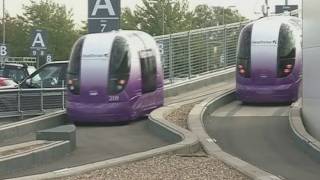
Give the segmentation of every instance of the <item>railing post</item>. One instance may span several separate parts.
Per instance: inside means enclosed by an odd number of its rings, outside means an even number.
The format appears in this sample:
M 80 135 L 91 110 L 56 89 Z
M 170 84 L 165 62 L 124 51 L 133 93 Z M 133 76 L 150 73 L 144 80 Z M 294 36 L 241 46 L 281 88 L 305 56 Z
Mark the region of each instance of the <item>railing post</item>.
M 23 119 L 23 114 L 21 110 L 21 88 L 19 84 L 18 85 L 18 95 L 17 93 L 18 97 L 18 113 L 20 114 L 20 118 Z
M 41 103 L 40 101 L 41 107 L 41 112 L 44 112 L 44 103 L 43 90 L 43 81 L 41 81 L 41 89 L 40 93 Z
M 172 40 L 172 36 L 170 33 L 169 40 L 169 75 L 170 83 L 173 84 L 174 82 L 174 78 L 173 63 L 173 54 L 172 43 L 173 45 Z
M 228 67 L 227 66 L 227 30 L 226 32 L 227 27 L 225 24 L 224 29 L 224 68 Z
M 206 38 L 205 36 L 206 41 L 205 39 L 206 43 L 206 51 L 207 65 L 207 72 L 211 71 L 210 70 L 210 66 L 209 51 L 209 41 L 208 32 L 205 32 L 206 36 L 205 34 Z
M 191 33 L 189 30 L 188 35 L 188 75 L 189 79 L 191 79 L 192 73 L 191 57 Z
M 65 108 L 65 91 L 64 87 L 65 83 L 63 79 L 62 82 L 62 90 L 63 88 L 62 93 L 62 110 L 66 109 Z

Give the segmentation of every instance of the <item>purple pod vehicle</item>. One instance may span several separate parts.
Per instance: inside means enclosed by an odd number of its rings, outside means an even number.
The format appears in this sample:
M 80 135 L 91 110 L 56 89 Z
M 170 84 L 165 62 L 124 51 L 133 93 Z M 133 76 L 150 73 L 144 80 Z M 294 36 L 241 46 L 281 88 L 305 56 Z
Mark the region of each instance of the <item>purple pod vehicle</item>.
M 295 17 L 281 16 L 274 16 L 260 19 L 245 26 L 240 35 L 238 46 L 236 76 L 236 92 L 238 99 L 244 102 L 261 103 L 284 102 L 291 102 L 296 101 L 299 95 L 300 84 L 302 79 L 302 28 L 301 20 Z
M 145 115 L 155 109 L 163 105 L 164 101 L 163 72 L 158 47 L 153 37 L 143 32 L 135 31 L 116 31 L 107 33 L 93 34 L 84 36 L 77 41 L 74 46 L 71 55 L 68 70 L 68 88 L 67 113 L 70 119 L 75 122 L 116 122 L 129 121 Z

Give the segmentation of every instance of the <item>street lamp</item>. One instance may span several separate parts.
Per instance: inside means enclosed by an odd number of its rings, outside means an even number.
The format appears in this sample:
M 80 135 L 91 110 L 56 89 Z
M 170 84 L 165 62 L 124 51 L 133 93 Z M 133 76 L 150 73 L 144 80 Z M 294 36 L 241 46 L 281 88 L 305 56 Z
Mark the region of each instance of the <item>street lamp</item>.
M 166 34 L 165 33 L 165 26 L 164 28 L 165 24 L 165 9 L 164 5 L 165 7 L 165 2 L 163 1 L 161 1 L 162 15 L 162 35 Z M 159 2 L 155 0 L 150 0 L 149 2 L 154 5 Z
M 227 9 L 231 9 L 237 7 L 233 5 L 231 6 L 223 7 L 223 25 L 225 25 L 225 10 Z
M 5 21 L 5 0 L 3 0 L 3 14 L 2 19 L 3 17 L 2 21 L 3 31 L 3 44 L 5 44 L 6 39 L 5 35 L 6 37 L 6 33 L 5 30 L 6 32 Z

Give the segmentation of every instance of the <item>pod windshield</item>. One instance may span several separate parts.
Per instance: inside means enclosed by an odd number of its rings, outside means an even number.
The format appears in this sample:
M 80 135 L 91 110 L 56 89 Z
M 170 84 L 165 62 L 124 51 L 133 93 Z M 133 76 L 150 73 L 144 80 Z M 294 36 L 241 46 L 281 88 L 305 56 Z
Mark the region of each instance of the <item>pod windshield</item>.
M 252 24 L 250 25 L 245 27 L 242 32 L 240 36 L 240 41 L 238 53 L 238 58 L 241 59 L 249 59 L 251 55 L 251 44 L 252 30 L 253 26 Z
M 239 45 L 238 50 L 238 54 L 237 69 L 239 74 L 244 77 L 248 78 L 250 77 L 251 67 L 251 44 L 252 34 L 253 24 L 246 26 L 242 31 L 240 35 Z
M 120 37 L 116 37 L 113 43 L 111 53 L 110 60 L 109 73 L 108 88 L 108 92 L 110 95 L 114 95 L 119 93 L 124 90 L 129 78 L 130 68 L 129 46 L 127 42 L 124 38 Z
M 278 48 L 279 58 L 282 59 L 295 58 L 295 52 L 296 50 L 295 45 L 295 41 L 294 34 L 289 25 L 285 24 L 282 24 L 280 29 L 279 38 L 279 44 Z

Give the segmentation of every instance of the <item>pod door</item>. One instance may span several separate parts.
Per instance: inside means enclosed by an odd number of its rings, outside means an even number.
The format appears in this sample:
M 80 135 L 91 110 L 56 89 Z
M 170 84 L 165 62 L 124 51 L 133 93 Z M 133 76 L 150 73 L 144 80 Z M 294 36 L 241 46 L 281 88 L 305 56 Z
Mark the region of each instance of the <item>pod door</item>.
M 240 36 L 238 49 L 237 62 L 237 71 L 240 76 L 246 78 L 250 78 L 251 76 L 251 47 L 252 29 L 253 25 L 252 24 L 250 25 L 245 27 L 241 33 Z
M 278 45 L 278 41 L 280 25 L 279 23 L 274 23 L 270 20 L 265 21 L 267 22 L 262 22 L 258 23 L 253 26 L 252 36 L 251 59 L 251 73 L 252 79 L 255 85 L 273 85 L 276 83 L 277 73 L 277 63 Z
M 72 50 L 72 51 L 68 68 L 67 73 L 67 86 L 69 91 L 74 95 L 80 95 L 80 75 L 81 63 L 82 51 L 85 38 L 80 38 L 75 44 Z
M 142 88 L 142 92 L 143 94 L 153 92 L 157 89 L 157 71 L 156 58 L 151 49 L 146 50 L 140 51 L 139 55 L 140 57 L 141 70 Z
M 120 37 L 116 37 L 113 44 L 110 59 L 109 72 L 107 88 L 108 95 L 117 95 L 124 91 L 127 85 L 129 79 L 131 66 L 130 55 L 129 50 L 129 46 L 127 42 L 124 38 Z
M 295 65 L 296 55 L 296 45 L 295 47 L 296 42 L 293 31 L 292 30 L 289 25 L 285 24 L 282 24 L 280 30 L 279 38 L 278 53 L 278 68 L 277 66 L 278 74 L 278 78 L 282 78 L 286 77 L 291 74 Z

